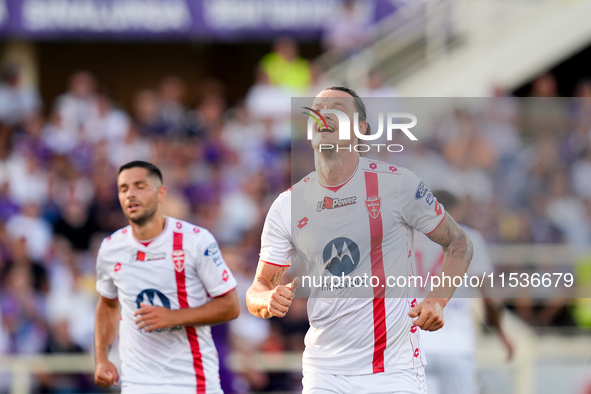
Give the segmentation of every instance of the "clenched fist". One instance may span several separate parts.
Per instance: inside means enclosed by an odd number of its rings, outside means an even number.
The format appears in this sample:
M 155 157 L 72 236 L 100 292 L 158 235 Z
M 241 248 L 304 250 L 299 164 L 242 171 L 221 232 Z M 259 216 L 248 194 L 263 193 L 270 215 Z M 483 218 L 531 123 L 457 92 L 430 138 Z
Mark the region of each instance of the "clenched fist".
M 418 318 L 413 321 L 413 325 L 417 326 L 423 330 L 428 331 L 436 331 L 443 327 L 444 323 L 443 312 L 443 308 L 446 304 L 443 300 L 432 298 L 428 298 L 415 306 L 408 314 L 412 318 Z

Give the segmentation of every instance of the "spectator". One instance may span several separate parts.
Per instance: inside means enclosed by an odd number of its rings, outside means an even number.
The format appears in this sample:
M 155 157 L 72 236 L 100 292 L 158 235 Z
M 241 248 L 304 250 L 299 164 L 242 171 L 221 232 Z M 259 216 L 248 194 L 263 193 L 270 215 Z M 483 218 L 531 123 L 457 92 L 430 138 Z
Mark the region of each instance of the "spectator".
M 291 37 L 279 37 L 274 44 L 273 52 L 266 55 L 260 60 L 260 67 L 269 77 L 270 83 L 290 90 L 294 92 L 303 92 L 310 86 L 310 68 L 307 60 L 299 57 L 297 44 Z
M 186 109 L 183 103 L 185 92 L 185 84 L 180 78 L 171 75 L 164 78 L 160 83 L 158 91 L 160 102 L 160 116 L 172 129 L 177 130 L 181 128 L 186 116 Z
M 359 11 L 359 4 L 354 0 L 345 0 L 342 4 L 341 8 L 334 17 L 331 18 L 325 30 L 323 38 L 324 47 L 331 52 L 338 58 L 348 57 L 363 48 L 369 41 L 369 36 L 368 25 Z
M 0 85 L 0 122 L 10 125 L 21 125 L 26 119 L 35 115 L 40 111 L 42 103 L 39 93 L 34 86 L 24 84 L 22 80 L 21 67 L 16 64 L 8 64 L 5 68 L 2 74 Z
M 80 135 L 85 123 L 93 116 L 96 106 L 96 81 L 94 75 L 84 69 L 76 72 L 70 77 L 68 91 L 55 99 L 54 108 L 61 119 L 64 128 L 73 133 Z

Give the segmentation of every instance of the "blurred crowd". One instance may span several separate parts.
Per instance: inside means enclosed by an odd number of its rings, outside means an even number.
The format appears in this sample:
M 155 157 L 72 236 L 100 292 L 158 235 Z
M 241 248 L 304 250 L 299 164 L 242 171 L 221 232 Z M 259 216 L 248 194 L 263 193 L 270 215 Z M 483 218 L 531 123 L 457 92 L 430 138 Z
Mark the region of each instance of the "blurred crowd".
M 220 242 L 224 256 L 238 280 L 241 298 L 251 283 L 257 262 L 263 221 L 273 199 L 291 185 L 290 136 L 291 96 L 313 96 L 331 83 L 323 80 L 319 69 L 298 55 L 297 45 L 289 38 L 278 39 L 272 52 L 261 60 L 254 84 L 241 102 L 228 102 L 223 81 L 204 80 L 199 101 L 190 106 L 185 100 L 185 84 L 180 78 L 168 75 L 151 88 L 136 92 L 131 108 L 121 108 L 89 71 L 82 70 L 71 75 L 64 93 L 44 104 L 35 88 L 21 83 L 17 66 L 6 69 L 0 87 L 0 354 L 81 353 L 93 351 L 94 307 L 96 302 L 94 261 L 101 239 L 127 224 L 117 198 L 116 179 L 118 167 L 131 160 L 148 160 L 161 168 L 168 191 L 165 212 L 208 228 Z M 551 75 L 543 75 L 533 84 L 531 98 L 493 97 L 478 111 L 459 108 L 443 115 L 432 126 L 429 137 L 409 153 L 391 154 L 383 159 L 416 171 L 434 189 L 448 189 L 464 199 L 464 214 L 459 220 L 480 230 L 491 243 L 564 243 L 576 246 L 589 246 L 591 235 L 591 81 L 581 81 L 573 99 L 556 98 L 556 82 Z M 215 330 L 222 360 L 233 351 L 247 360 L 258 352 L 302 351 L 307 324 L 305 301 L 297 300 L 285 319 L 261 320 L 250 316 L 242 298 L 243 310 L 239 319 Z M 222 379 L 226 392 L 290 390 L 299 385 L 299 375 L 262 373 L 250 362 L 241 374 L 230 374 L 222 361 Z M 37 376 L 38 392 L 55 392 L 72 387 L 79 391 L 96 389 L 88 376 Z M 356 87 L 362 96 L 397 95 L 375 72 L 368 76 L 367 86 Z M 554 316 L 543 321 L 523 314 L 533 324 L 552 324 Z

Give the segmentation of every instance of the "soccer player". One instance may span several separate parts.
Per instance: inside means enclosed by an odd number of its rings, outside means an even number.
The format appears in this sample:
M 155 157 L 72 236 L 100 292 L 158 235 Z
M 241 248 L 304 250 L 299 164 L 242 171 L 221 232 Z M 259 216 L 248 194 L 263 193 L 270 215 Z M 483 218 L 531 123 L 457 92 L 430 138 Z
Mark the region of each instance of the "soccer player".
M 428 235 L 431 240 L 441 245 L 445 252 L 443 268 L 447 276 L 464 276 L 472 255 L 472 245 L 465 233 L 437 201 L 418 177 L 407 169 L 361 157 L 351 146 L 357 143 L 351 120 L 351 140 L 339 140 L 336 116 L 324 113 L 325 125 L 314 127 L 312 140 L 316 170 L 278 197 L 270 208 L 263 229 L 260 258 L 254 281 L 247 293 L 247 305 L 252 314 L 264 318 L 285 316 L 292 302 L 292 286 L 279 285 L 284 274 L 293 261 L 301 261 L 306 273 L 320 275 L 322 279 L 345 275 L 361 277 L 365 275 L 375 276 L 379 282 L 369 288 L 369 297 L 352 298 L 358 294 L 348 285 L 311 287 L 308 309 L 310 327 L 305 339 L 306 346 L 303 357 L 303 393 L 425 393 L 424 360 L 417 328 L 432 331 L 443 327 L 443 309 L 456 289 L 450 286 L 437 288 L 420 304 L 410 297 L 410 288 L 394 289 L 386 285 L 386 276 L 394 274 L 404 280 L 413 273 L 413 228 Z M 356 111 L 359 118 L 359 131 L 363 134 L 369 131 L 364 103 L 353 90 L 343 87 L 333 87 L 322 91 L 312 102 L 312 110 L 336 109 L 342 111 L 352 120 Z M 333 145 L 333 149 L 320 149 L 320 144 Z
M 150 162 L 134 161 L 121 166 L 117 180 L 119 200 L 129 224 L 104 240 L 99 250 L 97 260 L 97 290 L 100 295 L 96 311 L 95 338 L 95 382 L 103 388 L 118 384 L 119 376 L 117 369 L 108 359 L 108 353 L 119 329 L 120 333 L 121 383 L 123 393 L 221 393 L 218 358 L 209 326 L 235 319 L 239 313 L 239 303 L 235 288 L 236 282 L 222 257 L 214 237 L 205 229 L 162 214 L 162 204 L 167 194 L 160 170 Z
M 427 332 L 422 335 L 422 343 L 428 362 L 426 371 L 430 392 L 434 394 L 475 394 L 480 392 L 477 382 L 475 354 L 476 346 L 475 330 L 470 297 L 474 297 L 469 288 L 458 288 L 446 307 L 445 314 L 445 327 L 435 332 Z M 438 273 L 441 269 L 440 265 L 444 257 L 442 249 L 421 234 L 417 234 L 415 253 L 417 273 L 424 277 Z M 488 275 L 494 271 L 486 243 L 480 232 L 462 224 L 461 226 L 473 242 L 474 254 L 467 272 L 468 277 Z M 508 361 L 513 357 L 513 345 L 502 329 L 500 323 L 500 312 L 491 299 L 487 298 L 483 288 L 476 290 L 482 296 L 482 300 L 493 325 L 506 350 Z M 452 214 L 461 223 L 464 216 L 457 197 L 446 191 L 433 191 L 439 202 L 445 205 L 447 212 Z

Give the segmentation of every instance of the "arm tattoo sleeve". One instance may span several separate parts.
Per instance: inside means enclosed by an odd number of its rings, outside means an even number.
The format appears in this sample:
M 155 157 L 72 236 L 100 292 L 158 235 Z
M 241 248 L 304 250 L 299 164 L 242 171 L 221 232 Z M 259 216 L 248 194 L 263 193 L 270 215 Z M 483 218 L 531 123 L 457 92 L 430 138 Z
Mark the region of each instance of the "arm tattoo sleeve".
M 270 282 L 273 287 L 275 287 L 279 285 L 284 275 L 287 270 L 287 267 L 283 267 L 271 277 Z
M 450 215 L 447 215 L 442 224 L 437 230 L 427 236 L 433 241 L 441 245 L 445 253 L 454 257 L 458 257 L 468 263 L 471 261 L 473 253 L 473 246 L 471 241 L 464 231 L 455 221 Z

